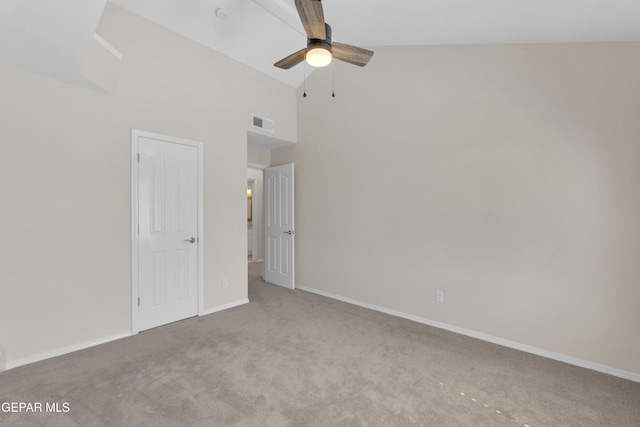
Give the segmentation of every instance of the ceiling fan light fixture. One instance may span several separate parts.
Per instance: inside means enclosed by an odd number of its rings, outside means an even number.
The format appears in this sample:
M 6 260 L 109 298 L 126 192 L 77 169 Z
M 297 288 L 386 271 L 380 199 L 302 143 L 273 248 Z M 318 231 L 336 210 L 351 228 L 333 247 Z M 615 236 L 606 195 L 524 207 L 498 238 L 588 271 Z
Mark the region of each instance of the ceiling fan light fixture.
M 373 54 L 370 50 L 342 43 L 333 43 L 331 26 L 324 21 L 324 15 L 321 0 L 295 0 L 296 8 L 307 37 L 307 46 L 275 63 L 274 66 L 284 70 L 287 70 L 306 60 L 308 64 L 314 67 L 324 67 L 330 64 L 333 58 L 361 67 L 367 65 Z
M 330 64 L 332 60 L 332 55 L 330 51 L 326 47 L 322 46 L 314 46 L 307 51 L 306 56 L 306 60 L 308 64 L 314 67 L 324 67 Z

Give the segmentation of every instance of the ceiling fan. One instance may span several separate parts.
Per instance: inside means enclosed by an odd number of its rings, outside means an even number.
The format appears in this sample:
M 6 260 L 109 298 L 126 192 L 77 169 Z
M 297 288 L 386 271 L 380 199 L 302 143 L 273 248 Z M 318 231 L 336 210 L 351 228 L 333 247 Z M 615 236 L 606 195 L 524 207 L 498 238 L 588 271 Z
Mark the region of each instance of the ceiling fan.
M 303 26 L 307 35 L 307 47 L 292 54 L 275 63 L 274 66 L 283 69 L 289 69 L 305 60 L 314 67 L 323 67 L 329 64 L 333 58 L 359 66 L 364 66 L 368 63 L 374 52 L 359 47 L 331 41 L 331 27 L 325 23 L 321 0 L 295 0 L 295 4 Z

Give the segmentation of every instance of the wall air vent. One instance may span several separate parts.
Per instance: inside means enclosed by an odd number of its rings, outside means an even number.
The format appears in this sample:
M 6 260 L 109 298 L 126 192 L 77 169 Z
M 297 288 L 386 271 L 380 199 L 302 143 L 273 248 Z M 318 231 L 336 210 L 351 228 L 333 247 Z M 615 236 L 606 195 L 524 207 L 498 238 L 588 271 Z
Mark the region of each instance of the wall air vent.
M 252 114 L 252 126 L 269 132 L 274 132 L 274 121 L 254 114 Z

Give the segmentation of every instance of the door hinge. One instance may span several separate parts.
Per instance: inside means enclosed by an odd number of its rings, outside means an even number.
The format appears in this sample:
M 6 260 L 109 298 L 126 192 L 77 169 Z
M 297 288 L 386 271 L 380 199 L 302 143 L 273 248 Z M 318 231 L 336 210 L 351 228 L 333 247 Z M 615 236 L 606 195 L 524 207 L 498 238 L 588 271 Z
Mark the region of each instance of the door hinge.
M 137 228 L 137 233 L 139 236 L 140 232 L 140 226 L 138 223 Z
M 137 153 L 137 161 L 139 164 L 140 160 L 140 153 Z
M 140 297 L 138 297 L 138 308 L 140 305 Z

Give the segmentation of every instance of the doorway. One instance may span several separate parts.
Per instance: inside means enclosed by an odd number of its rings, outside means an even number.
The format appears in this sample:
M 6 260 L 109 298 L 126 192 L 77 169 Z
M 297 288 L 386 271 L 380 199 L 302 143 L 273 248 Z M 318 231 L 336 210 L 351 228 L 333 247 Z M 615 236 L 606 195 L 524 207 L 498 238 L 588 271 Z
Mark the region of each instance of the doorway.
M 258 207 L 256 202 L 258 198 L 256 178 L 247 178 L 247 236 L 248 262 L 253 262 L 259 258 L 257 247 L 258 228 L 258 217 L 257 213 Z
M 253 234 L 252 240 L 249 235 L 249 222 L 247 218 L 247 244 L 248 252 L 251 251 L 251 260 L 248 262 L 258 263 L 263 261 L 264 247 L 263 249 L 264 242 L 263 201 L 263 173 L 265 166 L 254 164 L 248 164 L 247 169 L 247 188 L 251 188 L 252 198 L 251 202 L 252 212 L 252 217 L 251 226 Z M 254 243 L 252 247 L 251 241 Z

